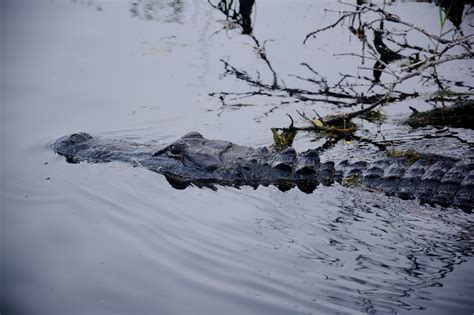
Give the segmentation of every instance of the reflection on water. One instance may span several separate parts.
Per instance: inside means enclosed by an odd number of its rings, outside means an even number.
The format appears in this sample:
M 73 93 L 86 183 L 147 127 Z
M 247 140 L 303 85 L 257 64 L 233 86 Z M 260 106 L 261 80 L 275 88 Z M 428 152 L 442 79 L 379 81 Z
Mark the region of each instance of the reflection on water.
M 395 199 L 387 202 L 379 200 L 370 193 L 357 194 L 349 193 L 339 209 L 319 209 L 317 206 L 312 210 L 301 205 L 305 202 L 301 199 L 286 216 L 282 214 L 272 219 L 258 221 L 259 231 L 276 250 L 283 251 L 289 255 L 295 255 L 308 262 L 299 266 L 306 277 L 306 281 L 312 288 L 313 301 L 320 303 L 326 301 L 353 311 L 357 310 L 365 314 L 374 312 L 395 313 L 403 309 L 408 310 L 423 309 L 422 301 L 431 299 L 425 288 L 442 286 L 440 281 L 458 265 L 465 261 L 465 257 L 473 255 L 474 246 L 472 220 L 461 223 L 464 219 L 456 220 L 454 213 L 436 215 L 429 209 L 419 209 L 417 214 L 399 208 Z M 284 204 L 276 207 L 283 211 L 285 205 L 289 205 L 292 198 L 285 202 L 281 196 L 276 198 Z M 456 222 L 460 223 L 458 232 L 453 233 L 450 226 Z M 334 200 L 334 206 L 341 202 Z
M 390 5 L 391 4 L 395 4 L 403 2 L 431 3 L 440 6 L 441 8 L 455 27 L 459 29 L 462 22 L 463 17 L 465 8 L 468 4 L 472 5 L 473 4 L 472 0 L 385 0 L 381 1 L 361 0 L 357 0 L 358 5 L 375 3 L 378 4 L 382 3 Z
M 103 9 L 103 7 L 100 0 L 72 0 L 73 3 L 76 3 L 84 7 L 89 7 L 87 8 L 94 7 L 95 7 L 97 11 L 102 11 Z
M 184 4 L 183 0 L 135 0 L 131 2 L 130 9 L 131 16 L 141 19 L 153 21 L 157 21 L 171 23 L 182 23 L 183 15 Z
M 274 187 L 202 189 L 192 187 L 179 191 L 170 187 L 163 176 L 121 163 L 68 165 L 43 144 L 63 134 L 82 130 L 103 136 L 159 145 L 168 143 L 194 128 L 211 138 L 226 139 L 256 147 L 272 142 L 268 128 L 286 123 L 285 114 L 299 107 L 283 89 L 286 85 L 280 80 L 279 99 L 287 105 L 269 106 L 265 86 L 258 85 L 259 97 L 236 102 L 269 107 L 248 106 L 218 117 L 212 110 L 222 104 L 207 95 L 215 90 L 247 91 L 247 86 L 230 76 L 222 79 L 222 58 L 246 68 L 256 67 L 257 78 L 272 87 L 274 79 L 264 57 L 269 59 L 290 87 L 294 81 L 283 73 L 294 73 L 306 79 L 309 70 L 313 82 L 306 80 L 308 92 L 318 92 L 314 83 L 324 71 L 341 72 L 357 63 L 343 59 L 333 63 L 325 58 L 332 45 L 350 45 L 340 29 L 306 49 L 300 44 L 305 33 L 324 20 L 324 6 L 333 1 L 258 1 L 258 8 L 249 1 L 234 1 L 228 18 L 250 16 L 252 23 L 239 23 L 236 30 L 211 36 L 219 28 L 223 13 L 203 1 L 76 1 L 13 1 L 1 2 L 0 14 L 5 27 L 2 66 L 6 77 L 2 127 L 8 137 L 2 137 L 1 190 L 1 276 L 0 313 L 5 314 L 46 314 L 50 315 L 115 314 L 382 314 L 409 313 L 426 309 L 426 314 L 471 314 L 473 290 L 474 217 L 457 210 L 424 206 L 372 192 L 341 187 L 319 187 L 310 195 L 294 189 L 283 192 Z M 417 147 L 451 153 L 466 145 L 443 136 L 443 141 L 430 143 L 422 137 L 437 132 L 429 127 L 415 132 L 389 121 L 383 134 L 388 139 L 403 140 L 421 137 Z M 350 158 L 363 147 L 346 144 L 334 147 L 333 157 Z M 303 103 L 324 116 L 339 105 L 324 100 Z M 295 145 L 314 145 L 311 134 L 295 139 Z M 314 67 L 297 72 L 302 60 L 314 63 Z M 448 131 L 472 140 L 462 129 Z M 362 158 L 369 158 L 372 152 L 365 147 Z M 400 1 L 396 13 L 404 12 L 404 4 Z M 237 5 L 249 3 L 246 13 Z M 437 8 L 426 6 L 433 17 Z M 259 115 L 264 118 L 259 124 L 253 118 Z M 258 13 L 258 29 L 254 24 Z
M 252 20 L 252 10 L 256 0 L 239 0 L 238 4 L 232 0 L 221 0 L 215 4 L 211 1 L 209 3 L 214 7 L 218 9 L 226 15 L 227 20 L 231 19 L 241 26 L 242 30 L 242 34 L 252 34 L 253 29 Z

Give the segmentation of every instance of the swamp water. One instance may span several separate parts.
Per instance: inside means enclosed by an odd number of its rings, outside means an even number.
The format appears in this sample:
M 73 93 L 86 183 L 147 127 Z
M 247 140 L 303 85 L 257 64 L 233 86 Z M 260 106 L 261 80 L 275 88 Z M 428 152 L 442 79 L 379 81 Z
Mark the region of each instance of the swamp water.
M 248 98 L 228 97 L 223 101 L 211 93 L 231 92 L 235 95 L 249 91 L 247 83 L 225 74 L 223 60 L 260 76 L 269 83 L 273 79 L 267 65 L 256 55 L 255 42 L 204 0 L 113 1 L 5 0 L 0 3 L 1 42 L 1 196 L 1 281 L 0 314 L 251 314 L 472 314 L 474 308 L 473 216 L 459 210 L 425 206 L 367 191 L 336 186 L 319 188 L 309 195 L 294 189 L 283 193 L 275 187 L 200 189 L 193 187 L 180 191 L 169 186 L 164 177 L 141 168 L 117 163 L 71 165 L 53 153 L 49 145 L 60 136 L 82 130 L 94 135 L 164 145 L 195 129 L 208 138 L 224 139 L 252 147 L 272 144 L 271 127 L 288 126 L 287 113 L 314 108 L 323 116 L 335 110 L 329 104 L 310 105 L 276 96 L 254 95 Z M 333 81 L 340 72 L 350 72 L 360 64 L 352 58 L 334 57 L 333 53 L 358 49 L 359 45 L 346 29 L 337 28 L 301 45 L 306 34 L 335 20 L 323 8 L 336 6 L 334 1 L 304 1 L 262 0 L 254 7 L 251 24 L 256 37 L 265 48 L 279 79 L 292 86 L 308 84 L 291 75 L 310 76 L 301 63 L 306 62 Z M 387 139 L 422 139 L 419 146 L 458 157 L 472 152 L 473 134 L 463 130 L 444 131 L 451 136 L 433 139 L 430 145 L 422 138 L 434 129 L 411 130 L 396 123 L 406 115 L 408 106 L 427 107 L 421 98 L 394 104 L 384 109 L 391 120 L 384 125 L 360 130 Z M 395 3 L 391 10 L 425 27 L 438 27 L 437 7 L 429 3 Z M 363 143 L 340 143 L 323 155 L 323 160 L 344 157 L 371 158 L 377 150 Z M 449 78 L 472 83 L 472 61 L 458 61 L 443 68 Z M 317 144 L 312 134 L 298 134 L 294 146 L 300 151 Z M 424 87 L 427 95 L 434 88 Z

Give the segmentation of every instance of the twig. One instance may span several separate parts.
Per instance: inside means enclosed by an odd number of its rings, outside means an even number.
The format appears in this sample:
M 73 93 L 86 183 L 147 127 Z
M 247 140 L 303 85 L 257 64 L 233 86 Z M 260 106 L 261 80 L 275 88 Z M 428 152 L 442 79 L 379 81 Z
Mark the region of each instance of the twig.
M 350 12 L 342 15 L 337 21 L 332 24 L 320 29 L 318 29 L 306 35 L 305 40 L 304 38 L 303 44 L 306 44 L 306 41 L 311 37 L 315 37 L 316 34 L 324 31 L 334 27 L 336 26 L 343 21 L 348 17 L 350 17 L 354 15 L 354 12 Z M 330 11 L 328 10 L 326 9 L 326 11 Z

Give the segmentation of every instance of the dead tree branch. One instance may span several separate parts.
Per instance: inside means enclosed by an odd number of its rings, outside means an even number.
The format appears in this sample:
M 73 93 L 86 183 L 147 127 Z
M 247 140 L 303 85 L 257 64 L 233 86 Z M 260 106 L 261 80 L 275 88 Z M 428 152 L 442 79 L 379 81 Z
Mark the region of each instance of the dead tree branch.
M 388 101 L 396 86 L 409 79 L 421 75 L 431 68 L 436 72 L 436 66 L 453 60 L 470 59 L 474 58 L 474 51 L 472 47 L 474 35 L 460 36 L 455 30 L 451 40 L 440 35 L 432 34 L 418 26 L 403 20 L 398 16 L 376 6 L 356 5 L 340 1 L 338 2 L 352 8 L 347 10 L 325 10 L 329 12 L 342 14 L 335 22 L 307 34 L 303 42 L 304 45 L 310 38 L 314 38 L 316 34 L 346 23 L 350 23 L 349 28 L 364 44 L 370 56 L 366 56 L 366 54 L 344 53 L 337 55 L 348 55 L 376 61 L 374 68 L 364 67 L 359 67 L 360 70 L 371 70 L 389 74 L 396 79 L 391 82 L 379 85 L 386 89 L 386 93 L 366 108 L 334 117 L 325 122 L 329 124 L 356 117 L 367 112 Z M 382 41 L 382 37 L 385 32 L 381 29 L 375 29 L 373 24 L 387 22 L 408 27 L 408 29 L 399 30 L 397 35 L 403 37 L 405 43 L 398 45 L 402 48 L 410 48 L 426 54 L 420 59 L 418 54 L 417 59 L 407 65 L 394 68 L 390 64 L 394 57 L 398 54 L 389 50 Z M 436 44 L 436 49 L 427 49 L 409 44 L 406 38 L 407 32 L 415 31 L 424 35 Z M 375 13 L 380 17 L 362 23 L 360 17 L 368 13 Z M 371 29 L 374 33 L 374 47 L 364 42 L 368 39 L 365 34 Z M 455 54 L 446 54 L 454 47 L 460 48 L 465 51 Z M 359 25 L 355 26 L 355 21 L 359 21 Z M 391 42 L 399 43 L 393 40 Z

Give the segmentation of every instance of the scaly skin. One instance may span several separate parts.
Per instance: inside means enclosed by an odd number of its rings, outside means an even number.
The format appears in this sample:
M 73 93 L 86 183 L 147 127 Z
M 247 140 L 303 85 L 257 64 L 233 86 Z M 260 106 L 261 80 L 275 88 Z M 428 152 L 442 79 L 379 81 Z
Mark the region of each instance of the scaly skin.
M 473 206 L 474 176 L 474 160 L 471 156 L 462 161 L 434 155 L 422 155 L 414 162 L 402 157 L 385 158 L 370 163 L 362 161 L 351 163 L 345 161 L 337 165 L 333 162 L 321 163 L 318 154 L 314 149 L 297 154 L 292 147 L 281 152 L 275 152 L 265 148 L 256 148 L 240 146 L 227 141 L 206 139 L 197 132 L 191 132 L 163 149 L 150 145 L 139 144 L 125 141 L 95 138 L 85 133 L 80 133 L 66 136 L 59 139 L 54 143 L 54 151 L 71 163 L 87 162 L 96 163 L 119 161 L 142 166 L 165 176 L 173 187 L 182 189 L 191 184 L 213 188 L 215 184 L 238 187 L 248 185 L 252 187 L 274 185 L 284 191 L 296 186 L 304 192 L 311 193 L 319 184 L 330 185 L 335 182 L 357 186 L 364 186 L 406 199 L 417 199 L 423 202 L 445 206 L 455 206 L 471 212 Z

